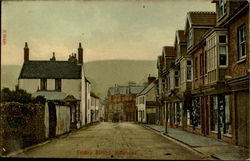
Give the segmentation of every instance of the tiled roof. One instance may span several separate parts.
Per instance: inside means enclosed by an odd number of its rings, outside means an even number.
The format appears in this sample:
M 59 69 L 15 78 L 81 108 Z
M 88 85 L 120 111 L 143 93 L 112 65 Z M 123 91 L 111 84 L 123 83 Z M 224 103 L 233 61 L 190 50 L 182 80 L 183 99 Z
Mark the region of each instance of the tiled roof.
M 189 18 L 190 16 L 191 25 L 202 26 L 215 26 L 216 24 L 216 13 L 214 12 L 210 12 L 194 11 L 190 11 L 189 13 L 188 11 Z
M 184 33 L 184 30 L 178 30 L 177 33 L 178 34 L 180 43 L 186 43 L 187 42 L 187 38 Z
M 57 78 L 66 79 L 81 79 L 81 66 L 76 64 L 77 63 L 66 61 L 28 61 L 23 64 L 22 69 L 20 73 L 19 78 L 42 78 L 53 79 Z
M 176 55 L 175 51 L 173 46 L 164 46 L 163 49 L 165 52 L 165 56 L 168 57 L 175 57 Z

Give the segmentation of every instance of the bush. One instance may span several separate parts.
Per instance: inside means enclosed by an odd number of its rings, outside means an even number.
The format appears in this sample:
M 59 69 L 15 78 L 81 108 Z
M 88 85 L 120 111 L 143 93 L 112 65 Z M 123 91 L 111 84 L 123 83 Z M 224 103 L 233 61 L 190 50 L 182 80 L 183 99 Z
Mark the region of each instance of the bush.
M 43 104 L 47 101 L 46 100 L 43 96 L 39 96 L 35 98 L 32 97 L 32 94 L 27 92 L 26 90 L 20 89 L 16 86 L 16 89 L 14 90 L 13 91 L 8 88 L 6 88 L 2 89 L 2 96 L 1 101 L 4 102 L 13 102 L 26 103 L 24 104 L 29 103 L 38 103 Z

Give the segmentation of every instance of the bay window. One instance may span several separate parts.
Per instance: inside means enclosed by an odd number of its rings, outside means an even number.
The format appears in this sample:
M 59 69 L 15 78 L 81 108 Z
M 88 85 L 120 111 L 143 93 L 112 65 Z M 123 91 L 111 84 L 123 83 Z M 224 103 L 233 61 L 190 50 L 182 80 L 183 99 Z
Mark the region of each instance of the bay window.
M 238 29 L 238 45 L 239 55 L 239 59 L 241 59 L 245 57 L 246 55 L 246 28 L 245 26 L 246 25 L 242 26 Z

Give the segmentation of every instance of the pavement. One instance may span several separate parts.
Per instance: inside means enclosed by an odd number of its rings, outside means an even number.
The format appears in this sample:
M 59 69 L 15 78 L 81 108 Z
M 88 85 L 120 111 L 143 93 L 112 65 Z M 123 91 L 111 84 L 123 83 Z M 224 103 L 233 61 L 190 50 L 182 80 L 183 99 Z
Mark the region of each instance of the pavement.
M 161 133 L 175 140 L 180 142 L 205 155 L 221 160 L 250 160 L 250 155 L 249 150 L 242 147 L 226 143 L 221 140 L 214 139 L 191 133 L 183 130 L 170 128 L 170 127 L 167 128 L 168 132 L 166 135 L 165 131 L 165 127 L 151 124 L 152 125 L 146 124 L 141 124 L 145 127 L 152 129 Z
M 156 134 L 157 132 L 151 129 L 147 129 L 132 122 L 113 123 L 109 122 L 101 122 L 101 123 L 78 130 L 58 138 L 50 140 L 48 143 L 32 148 L 10 156 L 8 157 L 19 158 L 86 158 L 93 159 L 91 158 L 100 159 L 149 159 L 172 160 L 211 160 L 212 158 L 202 154 L 177 142 L 170 139 L 166 139 L 167 136 Z

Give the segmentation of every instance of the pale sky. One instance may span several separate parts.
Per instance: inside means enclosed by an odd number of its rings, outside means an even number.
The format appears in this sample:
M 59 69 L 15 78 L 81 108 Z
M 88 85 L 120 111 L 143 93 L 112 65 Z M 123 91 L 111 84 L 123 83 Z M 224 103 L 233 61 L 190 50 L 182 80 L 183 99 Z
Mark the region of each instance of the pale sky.
M 70 53 L 77 53 L 78 43 L 81 41 L 84 49 L 84 62 L 99 60 L 122 59 L 145 60 L 156 60 L 158 55 L 160 55 L 163 46 L 174 44 L 175 31 L 179 29 L 184 29 L 187 11 L 215 11 L 215 4 L 211 3 L 211 0 L 119 0 L 88 0 L 82 1 L 78 1 L 11 1 L 3 2 L 2 7 L 2 30 L 6 30 L 6 33 L 1 32 L 1 38 L 3 41 L 3 33 L 6 37 L 6 44 L 1 44 L 2 56 L 2 65 L 8 64 L 19 65 L 23 64 L 23 53 L 24 43 L 27 42 L 30 50 L 30 60 L 49 60 L 55 51 L 57 60 L 67 60 Z

